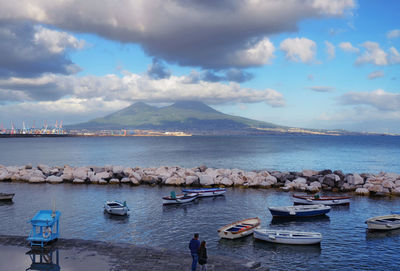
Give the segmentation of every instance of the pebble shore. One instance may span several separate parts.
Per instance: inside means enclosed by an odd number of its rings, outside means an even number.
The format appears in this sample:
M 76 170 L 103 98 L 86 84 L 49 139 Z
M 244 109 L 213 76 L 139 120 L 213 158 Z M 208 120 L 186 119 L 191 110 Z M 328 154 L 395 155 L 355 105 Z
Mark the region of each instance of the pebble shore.
M 76 239 L 60 239 L 46 249 L 69 251 L 70 256 L 72 254 L 76 261 L 84 262 L 88 252 L 94 256 L 103 258 L 110 266 L 109 270 L 124 270 L 147 271 L 166 271 L 187 270 L 190 268 L 192 259 L 189 250 L 187 253 L 166 249 L 158 249 L 145 246 L 141 246 L 129 244 L 121 244 L 105 242 Z M 207 270 L 213 271 L 222 270 L 230 271 L 267 270 L 269 268 L 262 267 L 259 262 L 249 262 L 244 260 L 215 255 L 209 255 Z M 21 236 L 0 235 L 0 246 L 9 246 L 26 247 L 26 252 L 30 249 L 25 237 Z M 88 270 L 95 270 L 88 266 Z M 104 270 L 104 267 L 97 269 L 98 270 Z M 11 267 L 13 262 L 9 262 Z
M 341 192 L 354 192 L 359 195 L 372 196 L 400 196 L 400 174 L 383 172 L 378 174 L 366 173 L 344 173 L 339 170 L 332 171 L 328 169 L 320 171 L 306 169 L 300 172 L 262 171 L 246 171 L 238 169 L 214 169 L 203 165 L 195 168 L 167 167 L 149 168 L 127 167 L 108 165 L 102 167 L 94 166 L 81 167 L 40 165 L 36 166 L 29 165 L 19 166 L 6 166 L 0 165 L 0 182 L 50 183 L 55 184 L 62 183 L 85 184 L 116 185 L 120 184 L 139 185 L 143 184 L 152 185 L 186 186 L 193 187 L 223 187 L 276 188 L 287 192 L 292 190 L 313 193 L 324 191 Z

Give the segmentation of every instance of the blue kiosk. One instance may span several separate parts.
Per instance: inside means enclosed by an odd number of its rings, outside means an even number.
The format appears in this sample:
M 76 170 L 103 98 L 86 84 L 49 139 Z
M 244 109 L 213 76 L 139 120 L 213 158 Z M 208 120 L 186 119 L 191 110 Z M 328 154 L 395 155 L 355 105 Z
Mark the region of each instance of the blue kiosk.
M 59 236 L 59 220 L 61 212 L 57 211 L 47 210 L 41 210 L 29 221 L 32 225 L 31 231 L 27 240 L 30 241 L 31 246 L 39 246 L 44 247 L 45 244 L 58 238 Z

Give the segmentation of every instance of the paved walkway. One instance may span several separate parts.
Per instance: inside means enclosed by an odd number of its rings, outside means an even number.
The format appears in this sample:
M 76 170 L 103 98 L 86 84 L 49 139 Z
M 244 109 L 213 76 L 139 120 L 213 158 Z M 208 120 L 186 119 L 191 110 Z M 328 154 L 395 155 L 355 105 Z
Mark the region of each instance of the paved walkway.
M 77 239 L 60 239 L 51 246 L 52 249 L 72 251 L 76 258 L 74 260 L 82 262 L 88 257 L 88 253 L 92 252 L 99 256 L 109 264 L 109 270 L 159 271 L 165 271 L 190 270 L 191 262 L 191 256 L 187 253 L 165 249 L 158 249 L 145 246 L 141 246 L 128 244 L 120 244 L 97 241 L 92 241 Z M 268 270 L 268 268 L 263 267 L 258 263 L 251 262 L 241 259 L 236 259 L 215 255 L 211 255 L 208 260 L 207 271 L 231 271 Z M 17 236 L 0 235 L 0 245 L 5 246 L 9 246 L 26 247 L 28 250 L 28 244 L 25 237 Z

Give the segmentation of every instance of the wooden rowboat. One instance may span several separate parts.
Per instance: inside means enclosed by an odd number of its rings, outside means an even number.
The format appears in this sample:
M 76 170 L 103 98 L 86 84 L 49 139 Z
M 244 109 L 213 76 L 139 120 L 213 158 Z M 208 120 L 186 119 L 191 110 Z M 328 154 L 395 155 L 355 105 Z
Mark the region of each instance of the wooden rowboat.
M 308 217 L 315 216 L 324 215 L 330 211 L 332 207 L 319 204 L 321 205 L 299 205 L 293 206 L 273 207 L 269 207 L 271 214 L 275 217 L 293 218 L 300 217 Z
M 13 198 L 15 194 L 13 193 L 0 193 L 0 200 L 3 201 L 12 201 Z
M 368 225 L 368 229 L 373 230 L 390 230 L 399 229 L 400 227 L 400 215 L 396 214 L 392 214 L 392 215 L 379 216 L 370 218 L 364 222 Z
M 293 198 L 294 204 L 304 204 L 313 205 L 317 204 L 332 205 L 349 205 L 350 203 L 350 197 L 342 196 L 305 196 L 293 195 Z
M 247 236 L 253 233 L 256 228 L 260 226 L 260 219 L 257 217 L 253 218 L 251 218 L 234 222 L 230 224 L 224 226 L 219 229 L 218 230 L 218 234 L 220 238 L 232 239 L 236 239 L 238 238 Z
M 163 205 L 176 204 L 180 204 L 190 202 L 197 198 L 199 194 L 195 193 L 190 193 L 188 194 L 181 194 L 177 195 L 173 194 L 170 196 L 166 196 L 162 198 L 163 202 Z
M 315 232 L 301 232 L 297 231 L 277 230 L 259 229 L 254 230 L 254 238 L 265 241 L 270 242 L 283 244 L 304 245 L 309 245 L 318 244 L 322 241 L 322 237 L 321 233 Z

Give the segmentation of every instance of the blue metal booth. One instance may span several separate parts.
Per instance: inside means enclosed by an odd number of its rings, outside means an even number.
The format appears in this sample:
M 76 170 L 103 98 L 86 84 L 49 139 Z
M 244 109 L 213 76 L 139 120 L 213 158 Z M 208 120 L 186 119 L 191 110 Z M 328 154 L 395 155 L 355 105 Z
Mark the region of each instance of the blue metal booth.
M 29 221 L 32 225 L 31 231 L 27 240 L 30 241 L 31 246 L 35 246 L 35 245 L 43 247 L 46 243 L 54 240 L 59 237 L 59 220 L 61 212 L 57 211 L 47 210 L 41 210 Z

